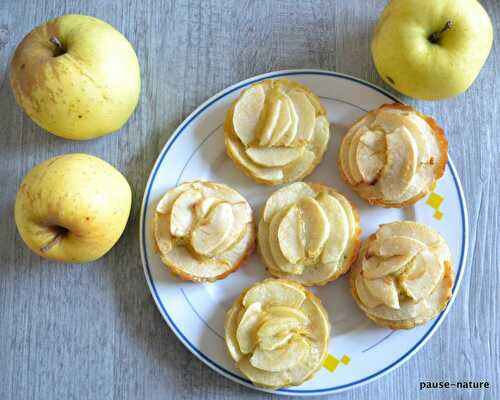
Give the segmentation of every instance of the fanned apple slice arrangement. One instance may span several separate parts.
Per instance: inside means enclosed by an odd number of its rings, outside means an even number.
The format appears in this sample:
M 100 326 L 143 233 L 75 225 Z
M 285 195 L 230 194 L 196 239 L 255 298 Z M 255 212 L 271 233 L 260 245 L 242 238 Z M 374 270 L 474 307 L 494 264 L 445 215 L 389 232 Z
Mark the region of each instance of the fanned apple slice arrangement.
M 258 283 L 243 292 L 226 314 L 225 335 L 230 355 L 244 374 L 256 385 L 269 388 L 277 388 L 286 386 L 299 385 L 310 378 L 321 366 L 328 353 L 328 345 L 330 334 L 330 325 L 327 314 L 319 299 L 301 285 L 287 280 L 271 278 Z
M 443 175 L 447 161 L 447 142 L 442 129 L 432 118 L 420 114 L 412 107 L 396 103 L 386 105 L 368 113 L 351 127 L 343 139 L 339 152 L 339 167 L 344 180 L 362 197 L 372 204 L 390 207 L 405 207 L 415 203 L 429 192 L 437 179 Z
M 358 261 L 352 270 L 351 281 L 353 296 L 360 307 L 368 317 L 380 325 L 396 329 L 408 329 L 424 323 L 433 318 L 444 309 L 451 295 L 453 276 L 451 257 L 449 249 L 443 238 L 433 230 L 425 225 L 410 221 L 403 221 L 383 225 L 363 244 Z
M 270 273 L 278 277 L 289 278 L 306 285 L 321 285 L 337 278 L 348 270 L 357 253 L 360 235 L 359 218 L 358 212 L 346 198 L 331 188 L 320 184 L 297 182 L 281 189 L 272 194 L 266 202 L 258 228 L 258 240 L 260 252 Z
M 272 185 L 300 180 L 312 172 L 321 161 L 329 140 L 330 128 L 326 113 L 317 96 L 304 86 L 288 80 L 269 80 L 255 84 L 244 90 L 228 111 L 224 126 L 226 150 L 228 154 L 242 171 L 258 182 Z
M 248 203 L 239 193 L 225 185 L 211 182 L 193 182 L 183 184 L 167 192 L 157 205 L 154 220 L 154 234 L 161 259 L 175 273 L 182 278 L 198 282 L 213 281 L 220 279 L 237 269 L 249 255 L 255 246 L 255 230 L 251 208 Z

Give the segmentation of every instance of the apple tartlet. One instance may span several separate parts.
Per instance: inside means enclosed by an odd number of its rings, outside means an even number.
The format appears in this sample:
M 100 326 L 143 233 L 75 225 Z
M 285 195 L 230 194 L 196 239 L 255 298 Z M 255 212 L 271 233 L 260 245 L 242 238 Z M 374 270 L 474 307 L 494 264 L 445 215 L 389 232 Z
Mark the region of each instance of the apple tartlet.
M 231 106 L 227 113 L 224 126 L 225 142 L 227 153 L 239 169 L 259 183 L 273 185 L 300 180 L 312 172 L 320 162 L 326 150 L 330 135 L 330 126 L 325 109 L 321 104 L 318 97 L 308 88 L 296 82 L 285 80 L 267 80 L 255 84 L 244 90 Z
M 400 208 L 412 205 L 431 191 L 436 181 L 443 175 L 447 161 L 448 144 L 443 130 L 435 120 L 418 112 L 412 107 L 397 103 L 388 104 L 369 112 L 352 126 L 343 138 L 339 152 L 339 169 L 344 180 L 363 198 L 372 204 L 388 207 Z
M 330 334 L 330 325 L 327 313 L 316 296 L 299 284 L 287 280 L 269 278 L 243 291 L 239 297 L 226 314 L 225 327 L 225 336 L 227 347 L 231 356 L 242 373 L 258 386 L 275 389 L 282 387 L 299 385 L 310 379 L 321 366 L 328 353 L 328 346 Z
M 383 225 L 362 244 L 358 260 L 351 270 L 350 280 L 353 297 L 365 314 L 377 324 L 394 329 L 411 329 L 436 317 L 445 307 L 451 296 L 454 276 L 450 252 L 448 246 L 442 237 L 428 226 L 411 221 L 403 221 Z
M 258 243 L 260 252 L 270 273 L 277 277 L 290 279 L 306 285 L 322 285 L 337 278 L 349 270 L 356 257 L 360 241 L 359 215 L 354 206 L 343 196 L 330 187 L 314 183 L 296 182 L 273 193 L 266 202 L 258 227 Z
M 246 259 L 254 249 L 256 236 L 251 207 L 242 195 L 224 184 L 198 181 L 183 184 L 167 192 L 157 205 L 154 220 L 154 236 L 162 262 L 169 267 L 172 272 L 184 279 L 199 282 L 209 282 L 221 279 L 237 269 Z

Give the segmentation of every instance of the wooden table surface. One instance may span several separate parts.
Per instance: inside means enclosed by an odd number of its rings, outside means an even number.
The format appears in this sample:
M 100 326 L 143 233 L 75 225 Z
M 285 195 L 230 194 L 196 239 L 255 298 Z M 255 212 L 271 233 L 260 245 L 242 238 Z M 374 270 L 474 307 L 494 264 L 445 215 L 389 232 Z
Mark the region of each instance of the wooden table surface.
M 138 242 L 139 208 L 145 183 L 158 153 L 178 124 L 204 100 L 235 82 L 268 71 L 292 68 L 319 68 L 350 74 L 385 87 L 373 67 L 369 49 L 372 28 L 384 5 L 382 0 L 252 1 L 206 1 L 2 0 L 0 4 L 0 209 L 1 213 L 0 270 L 0 400 L 101 399 L 255 399 L 267 396 L 237 385 L 215 373 L 184 348 L 162 319 L 147 288 L 141 265 Z M 481 74 L 468 92 L 456 98 L 439 102 L 421 102 L 403 98 L 439 120 L 447 131 L 451 156 L 462 180 L 469 212 L 470 242 L 467 269 L 455 303 L 438 332 L 409 362 L 375 382 L 335 397 L 339 399 L 500 398 L 499 260 L 500 132 L 500 49 L 497 41 Z M 141 64 L 142 90 L 139 106 L 126 126 L 119 132 L 97 140 L 82 142 L 63 140 L 42 131 L 16 106 L 8 78 L 9 61 L 17 44 L 34 26 L 64 13 L 84 13 L 102 18 L 122 31 L 135 47 Z M 133 209 L 126 231 L 117 245 L 102 260 L 86 265 L 63 265 L 43 260 L 27 250 L 17 233 L 13 217 L 14 196 L 24 175 L 41 160 L 68 152 L 87 152 L 107 160 L 123 172 L 133 188 Z M 420 380 L 470 380 L 488 380 L 493 388 L 476 391 L 419 391 Z M 485 6 L 500 38 L 500 1 L 483 0 Z

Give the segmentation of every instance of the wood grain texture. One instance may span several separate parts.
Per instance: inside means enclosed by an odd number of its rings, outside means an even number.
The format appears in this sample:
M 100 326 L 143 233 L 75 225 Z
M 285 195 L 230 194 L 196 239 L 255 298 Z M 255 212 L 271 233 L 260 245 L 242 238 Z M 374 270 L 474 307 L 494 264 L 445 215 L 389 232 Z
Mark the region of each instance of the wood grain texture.
M 98 399 L 254 399 L 267 397 L 223 379 L 192 356 L 164 323 L 151 298 L 142 272 L 138 244 L 139 207 L 148 174 L 159 152 L 177 125 L 200 103 L 228 85 L 263 72 L 289 68 L 320 68 L 351 74 L 384 87 L 373 66 L 369 50 L 370 32 L 385 3 L 379 0 L 253 1 L 193 1 L 16 0 L 0 1 L 0 204 L 1 228 L 0 257 L 0 400 Z M 479 78 L 466 94 L 443 102 L 421 102 L 403 99 L 442 122 L 449 138 L 450 152 L 462 179 L 469 209 L 470 245 L 467 270 L 455 304 L 440 329 L 415 357 L 397 370 L 361 388 L 339 395 L 335 399 L 440 399 L 445 398 L 500 399 L 499 266 L 500 198 L 500 133 L 500 49 L 497 42 Z M 71 142 L 46 134 L 29 120 L 16 105 L 8 81 L 8 65 L 16 44 L 35 26 L 52 17 L 70 12 L 94 15 L 113 24 L 130 39 L 140 58 L 143 85 L 140 104 L 128 124 L 118 133 L 90 142 Z M 36 164 L 49 157 L 67 152 L 88 152 L 109 161 L 125 174 L 134 192 L 133 213 L 122 239 L 107 256 L 87 266 L 57 265 L 41 259 L 26 249 L 14 228 L 13 211 L 14 196 L 24 175 Z M 418 391 L 419 380 L 489 380 L 493 387 L 486 391 Z M 500 37 L 500 3 L 496 0 L 482 1 L 493 20 L 497 41 Z

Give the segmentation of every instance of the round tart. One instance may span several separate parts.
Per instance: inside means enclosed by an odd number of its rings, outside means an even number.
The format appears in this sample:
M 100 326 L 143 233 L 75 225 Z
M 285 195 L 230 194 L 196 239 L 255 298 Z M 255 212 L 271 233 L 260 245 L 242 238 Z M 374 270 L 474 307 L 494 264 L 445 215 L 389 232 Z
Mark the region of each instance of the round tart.
M 451 256 L 448 246 L 442 237 L 428 226 L 411 221 L 403 221 L 383 225 L 362 244 L 358 260 L 352 269 L 350 277 L 353 297 L 365 314 L 377 324 L 394 329 L 411 329 L 436 317 L 445 307 L 452 293 L 453 275 Z
M 405 207 L 415 203 L 431 191 L 436 181 L 443 175 L 447 161 L 448 144 L 443 130 L 435 120 L 418 112 L 412 107 L 398 103 L 388 104 L 369 112 L 352 126 L 343 138 L 339 152 L 339 167 L 342 177 L 359 195 L 370 203 L 386 207 Z
M 225 327 L 225 336 L 227 347 L 231 356 L 242 373 L 258 386 L 274 389 L 287 386 L 296 386 L 311 378 L 320 367 L 328 353 L 328 345 L 330 334 L 330 325 L 327 313 L 316 296 L 299 284 L 287 280 L 270 278 L 245 289 L 226 314 Z
M 285 80 L 267 80 L 255 84 L 244 90 L 231 106 L 227 113 L 224 126 L 225 142 L 227 152 L 230 157 L 241 170 L 257 182 L 272 185 L 300 180 L 312 172 L 320 162 L 326 150 L 330 135 L 330 127 L 325 110 L 318 98 L 310 89 L 296 82 Z
M 162 262 L 170 268 L 172 272 L 184 279 L 199 282 L 209 282 L 224 278 L 239 267 L 255 248 L 255 226 L 250 205 L 238 192 L 223 184 L 198 181 L 183 184 L 167 192 L 157 205 L 154 220 L 154 236 Z
M 359 213 L 346 198 L 330 187 L 314 183 L 296 182 L 273 193 L 266 202 L 258 227 L 258 239 L 259 249 L 270 273 L 278 277 L 291 279 L 306 285 L 322 285 L 337 278 L 348 270 L 356 257 L 360 241 Z

